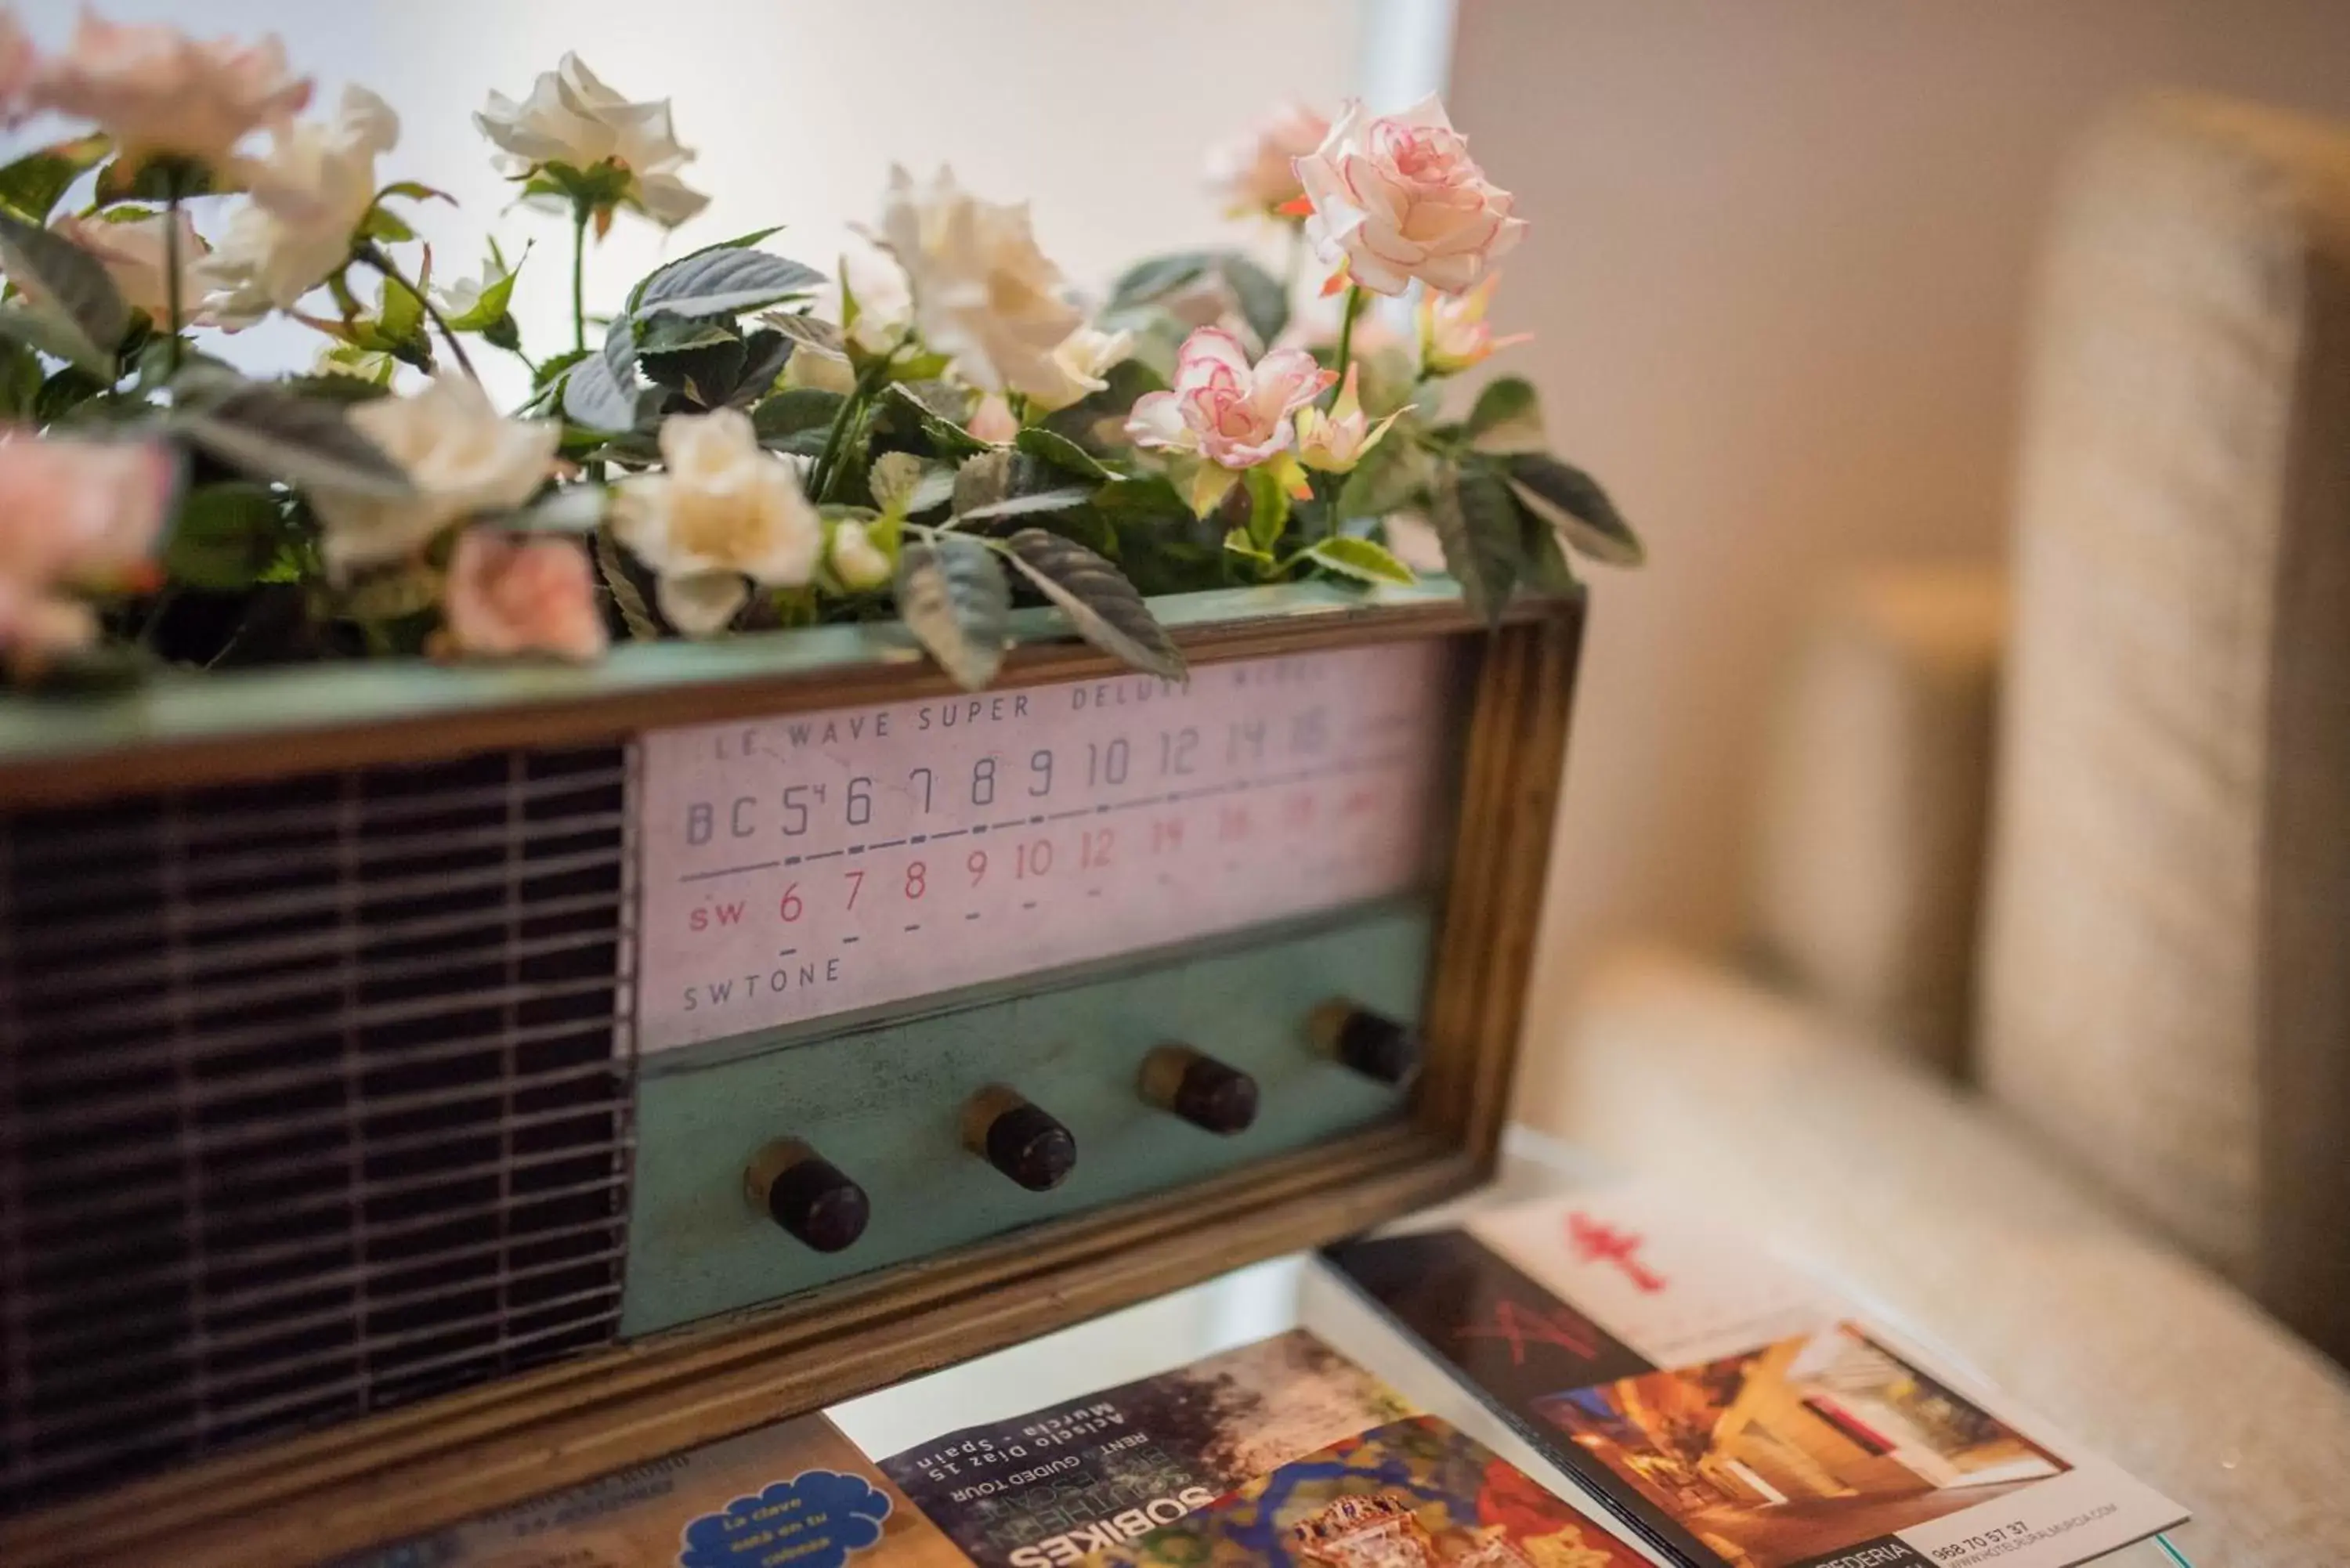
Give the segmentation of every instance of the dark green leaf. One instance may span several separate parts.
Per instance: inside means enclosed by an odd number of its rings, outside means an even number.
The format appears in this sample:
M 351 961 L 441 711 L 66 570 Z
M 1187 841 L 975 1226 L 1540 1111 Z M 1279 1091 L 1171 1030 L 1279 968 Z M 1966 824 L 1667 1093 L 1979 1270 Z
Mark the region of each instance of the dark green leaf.
M 1119 524 L 1143 527 L 1185 527 L 1193 522 L 1192 511 L 1181 493 L 1163 473 L 1117 479 L 1102 486 L 1093 496 L 1093 505 Z
M 16 160 L 0 169 L 0 202 L 31 222 L 45 224 L 57 203 L 74 182 L 105 157 L 112 146 L 109 137 L 94 133 L 51 144 Z
M 590 357 L 592 350 L 576 349 L 562 351 L 539 363 L 534 374 L 534 387 L 544 388 L 551 384 L 576 365 Z
M 1580 585 L 1566 557 L 1556 532 L 1542 516 L 1522 504 L 1518 507 L 1521 524 L 1521 537 L 1525 557 L 1524 581 L 1536 591 L 1552 594 L 1569 593 Z
M 1184 657 L 1132 585 L 1109 561 L 1081 545 L 1042 529 L 1021 529 L 1006 541 L 1014 566 L 1068 617 L 1075 629 L 1087 642 L 1142 671 L 1173 681 L 1185 678 Z
M 754 250 L 723 247 L 690 255 L 658 270 L 644 281 L 630 314 L 638 317 L 660 309 L 689 317 L 731 316 L 769 306 L 812 289 L 823 282 L 823 275 L 803 264 Z
M 840 394 L 816 389 L 788 389 L 762 400 L 752 410 L 754 429 L 763 444 L 775 445 L 786 438 L 813 431 L 820 443 L 846 400 Z
M 1471 614 L 1489 623 L 1497 623 L 1516 584 L 1523 562 L 1517 514 L 1503 482 L 1483 467 L 1465 468 L 1449 463 L 1440 466 L 1433 490 L 1430 518 L 1443 547 L 1449 571 L 1460 586 Z
M 637 422 L 639 386 L 633 333 L 627 317 L 611 322 L 604 346 L 595 357 L 577 362 L 565 380 L 563 400 L 564 416 L 574 423 L 596 430 L 612 431 L 631 430 Z
M 884 401 L 895 404 L 913 418 L 917 427 L 930 441 L 936 455 L 952 460 L 983 454 L 994 450 L 990 443 L 970 434 L 964 428 L 932 411 L 909 382 L 893 382 L 885 389 Z
M 904 452 L 887 452 L 875 460 L 868 475 L 868 486 L 883 513 L 900 518 L 922 513 L 948 503 L 953 493 L 957 473 L 951 466 L 929 462 Z
M 279 554 L 282 528 L 278 497 L 264 484 L 235 482 L 205 485 L 189 493 L 182 501 L 162 554 L 162 565 L 171 579 L 193 587 L 227 590 L 250 587 L 268 570 Z
M 405 471 L 348 421 L 342 405 L 302 397 L 276 384 L 247 381 L 175 409 L 170 426 L 214 459 L 258 478 L 359 495 L 395 499 L 412 493 Z
M 1282 284 L 1249 257 L 1236 251 L 1198 251 L 1173 254 L 1146 260 L 1131 268 L 1114 285 L 1109 305 L 1113 310 L 1150 304 L 1208 280 L 1223 287 L 1262 345 L 1269 345 L 1286 326 L 1289 314 L 1287 292 Z
M 689 317 L 659 309 L 639 317 L 636 323 L 636 351 L 640 358 L 679 353 L 722 344 L 740 344 L 741 337 L 727 321 Z
M 1170 254 L 1147 259 L 1133 265 L 1114 283 L 1109 302 L 1115 306 L 1145 302 L 1159 297 L 1198 279 L 1208 268 L 1211 252 L 1194 251 Z
M 31 348 L 11 337 L 0 337 L 0 419 L 22 421 L 31 417 L 45 378 L 39 358 Z
M 1536 389 L 1521 377 L 1504 377 L 1488 383 L 1481 391 L 1464 425 L 1471 445 L 1479 451 L 1497 453 L 1541 452 L 1546 441 Z
M 1232 290 L 1243 317 L 1257 337 L 1261 347 L 1270 347 L 1286 327 L 1290 313 L 1287 291 L 1283 285 L 1251 259 L 1234 251 L 1218 257 L 1221 272 Z
M 93 205 L 102 208 L 130 201 L 168 202 L 175 192 L 182 198 L 212 195 L 218 190 L 210 170 L 181 161 L 151 156 L 126 166 L 124 160 L 117 159 L 99 170 L 93 194 Z
M 109 374 L 115 369 L 114 354 L 130 327 L 130 311 L 101 264 L 63 236 L 0 210 L 0 268 L 30 300 L 68 331 L 78 351 L 68 357 L 95 373 Z
M 1518 501 L 1556 530 L 1571 548 L 1595 561 L 1613 566 L 1634 566 L 1644 563 L 1644 547 L 1597 482 L 1583 471 L 1542 454 L 1522 453 L 1505 460 L 1510 488 Z
M 962 460 L 958 465 L 952 493 L 953 510 L 961 513 L 997 504 L 1013 493 L 1013 453 L 1010 450 L 989 447 Z
M 744 358 L 728 401 L 738 407 L 745 407 L 771 392 L 796 346 L 785 335 L 764 328 L 753 331 L 744 340 Z
M 1409 586 L 1418 581 L 1415 572 L 1384 546 L 1366 538 L 1337 535 L 1319 541 L 1307 547 L 1304 555 L 1320 566 L 1365 582 Z
M 628 298 L 626 313 L 632 316 L 637 312 L 654 278 L 671 268 L 693 262 L 720 251 L 748 249 L 756 245 L 781 230 L 783 225 L 774 225 L 700 247 L 671 262 L 639 281 L 631 290 Z
M 1092 480 L 1107 481 L 1117 478 L 1118 474 L 1065 436 L 1040 427 L 1032 427 L 1020 431 L 1014 443 L 1017 450 L 1061 470 Z
M 840 327 L 807 315 L 779 311 L 763 314 L 757 318 L 760 324 L 778 331 L 797 343 L 845 359 L 847 352 L 846 342 Z
M 986 687 L 1001 664 L 1005 646 L 1010 604 L 1009 587 L 997 555 L 980 540 L 941 533 L 930 538 L 908 537 L 901 545 L 895 587 L 897 608 L 910 630 L 958 685 L 970 691 Z
M 36 424 L 47 426 L 67 419 L 108 389 L 110 382 L 68 363 L 43 380 L 35 397 L 33 412 Z
M 1057 489 L 1012 496 L 958 513 L 959 518 L 967 523 L 997 520 L 1008 517 L 1066 511 L 1086 504 L 1092 497 L 1093 490 L 1080 487 Z
M 1347 477 L 1336 500 L 1336 510 L 1341 518 L 1381 517 L 1419 502 L 1431 478 L 1431 465 L 1426 452 L 1405 431 L 1399 429 L 1372 447 Z

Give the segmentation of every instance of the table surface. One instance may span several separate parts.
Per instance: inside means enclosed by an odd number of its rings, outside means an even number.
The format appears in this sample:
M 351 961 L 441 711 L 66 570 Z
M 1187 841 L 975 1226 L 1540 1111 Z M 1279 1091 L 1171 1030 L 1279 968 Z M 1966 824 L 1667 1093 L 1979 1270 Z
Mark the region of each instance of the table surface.
M 1541 1458 L 1519 1435 L 1430 1362 L 1407 1367 L 1398 1359 L 1352 1348 L 1384 1334 L 1372 1314 L 1338 1291 L 1311 1289 L 1308 1256 L 1297 1253 L 1246 1267 L 1191 1288 L 834 1407 L 826 1414 L 868 1454 L 892 1454 L 953 1429 L 1012 1417 L 1049 1404 L 1138 1379 L 1302 1325 L 1359 1358 L 1407 1397 L 1479 1440 L 1576 1506 L 1605 1519 L 1607 1511 L 1574 1480 Z M 1475 1210 L 1555 1195 L 1612 1174 L 1607 1168 L 1567 1146 L 1523 1127 L 1510 1128 L 1497 1181 L 1451 1205 L 1412 1216 L 1406 1228 L 1442 1224 Z M 2099 1568 L 2178 1568 L 2188 1561 L 2151 1540 L 2098 1559 Z M 1934 1344 L 1934 1353 L 1963 1371 L 1964 1359 Z M 1925 1341 L 1910 1325 L 1894 1319 L 1887 1325 Z M 1669 1568 L 1668 1560 L 1634 1542 L 1650 1560 Z M 2016 1391 L 2028 1407 L 2030 1390 Z

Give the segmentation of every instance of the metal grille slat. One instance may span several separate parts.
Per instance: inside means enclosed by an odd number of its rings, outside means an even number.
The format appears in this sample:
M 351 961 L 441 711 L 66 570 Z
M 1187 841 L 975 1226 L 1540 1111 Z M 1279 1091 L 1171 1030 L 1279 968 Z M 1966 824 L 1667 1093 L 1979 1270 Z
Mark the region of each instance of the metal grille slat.
M 616 1335 L 623 1267 L 634 1060 L 627 1013 L 628 775 L 619 747 L 520 752 L 160 794 L 0 819 L 0 1513 L 158 1470 L 228 1445 L 307 1429 L 608 1343 Z

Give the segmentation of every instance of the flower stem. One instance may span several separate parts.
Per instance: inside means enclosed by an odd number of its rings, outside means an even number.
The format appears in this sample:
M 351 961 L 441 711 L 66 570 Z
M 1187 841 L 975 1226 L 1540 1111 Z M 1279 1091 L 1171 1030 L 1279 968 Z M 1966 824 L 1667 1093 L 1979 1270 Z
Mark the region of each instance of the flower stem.
M 182 344 L 180 334 L 183 317 L 182 261 L 179 217 L 181 181 L 175 164 L 166 172 L 165 278 L 168 340 L 167 354 L 167 376 L 175 379 L 182 366 Z
M 391 258 L 376 244 L 370 243 L 361 246 L 357 254 L 359 258 L 389 281 L 411 295 L 442 334 L 452 355 L 468 378 L 479 385 L 480 378 L 465 351 L 458 334 L 419 286 L 404 275 Z
M 1342 386 L 1351 363 L 1353 335 L 1357 317 L 1363 302 L 1363 291 L 1360 286 L 1350 283 L 1344 300 L 1335 372 L 1336 379 L 1335 385 Z
M 587 348 L 584 278 L 584 261 L 588 242 L 588 229 L 591 215 L 589 206 L 584 202 L 575 202 L 575 244 L 573 252 L 571 277 L 575 336 L 575 350 L 584 353 Z
M 836 481 L 847 434 L 866 405 L 887 379 L 897 353 L 910 338 L 910 334 L 895 348 L 868 364 L 837 412 L 824 447 L 809 474 L 809 498 L 820 504 L 828 498 Z

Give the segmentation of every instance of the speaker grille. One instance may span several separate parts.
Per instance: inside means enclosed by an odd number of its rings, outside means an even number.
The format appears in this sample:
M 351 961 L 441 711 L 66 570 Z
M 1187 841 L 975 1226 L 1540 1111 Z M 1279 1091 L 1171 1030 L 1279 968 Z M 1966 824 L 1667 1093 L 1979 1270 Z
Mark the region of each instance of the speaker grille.
M 620 749 L 487 753 L 451 762 L 173 793 L 0 819 L 0 1500 L 9 1513 L 133 1478 L 226 1446 L 327 1424 L 610 1342 L 619 1313 L 633 1054 L 627 1026 L 626 774 Z

